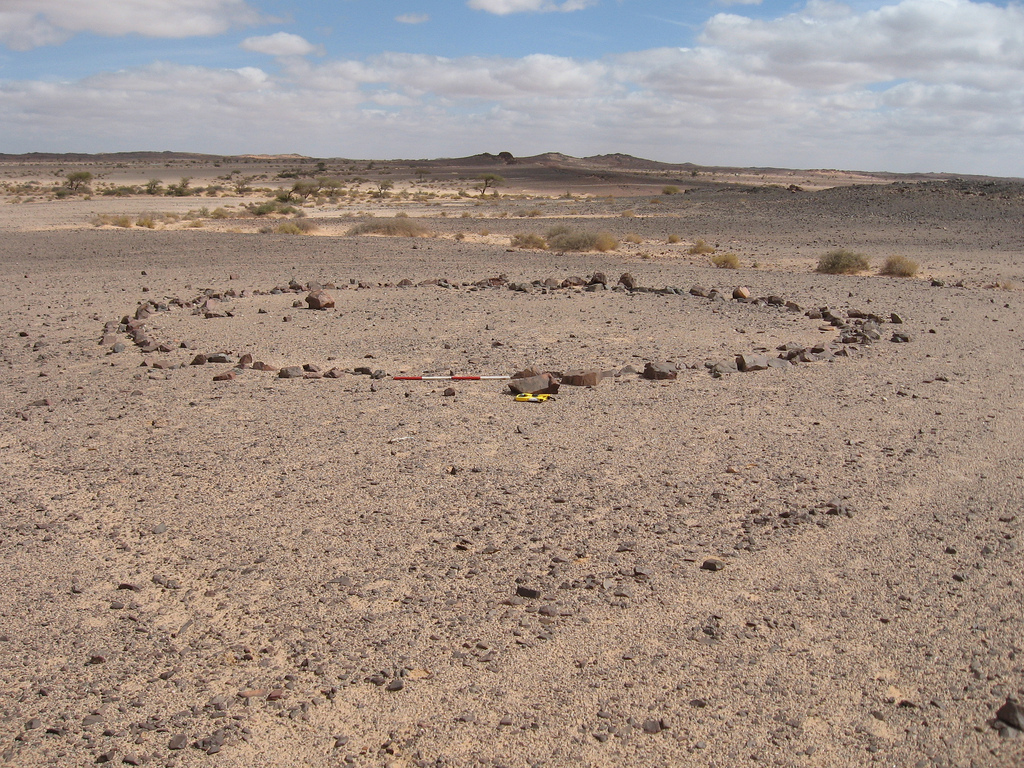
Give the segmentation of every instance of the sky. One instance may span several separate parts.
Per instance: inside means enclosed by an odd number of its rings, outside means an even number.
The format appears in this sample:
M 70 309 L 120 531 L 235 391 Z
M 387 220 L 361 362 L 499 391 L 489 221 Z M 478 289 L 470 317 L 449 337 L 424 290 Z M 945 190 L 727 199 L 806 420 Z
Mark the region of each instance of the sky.
M 217 154 L 285 154 L 362 159 L 424 159 L 504 152 L 523 157 L 553 150 L 576 156 L 625 153 L 660 161 L 718 165 L 977 174 L 1024 177 L 1024 6 L 1016 2 L 913 0 L 833 2 L 829 0 L 346 0 L 0 0 L 0 152 L 184 151 Z

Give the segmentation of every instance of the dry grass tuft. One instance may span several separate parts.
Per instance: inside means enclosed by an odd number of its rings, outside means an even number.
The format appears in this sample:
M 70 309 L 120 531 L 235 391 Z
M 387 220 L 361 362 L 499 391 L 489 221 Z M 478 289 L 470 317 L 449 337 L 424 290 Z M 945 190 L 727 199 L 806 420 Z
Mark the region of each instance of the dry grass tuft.
M 715 252 L 715 247 L 709 244 L 704 240 L 699 238 L 688 250 L 689 255 L 701 255 L 710 254 Z
M 617 249 L 620 242 L 612 235 L 606 232 L 600 232 L 596 233 L 579 230 L 573 230 L 564 226 L 559 226 L 548 231 L 546 235 L 548 249 L 562 251 L 594 251 L 605 252 Z
M 381 218 L 372 220 L 356 225 L 348 231 L 347 235 L 377 235 L 397 237 L 424 237 L 429 235 L 429 231 L 420 223 L 410 218 Z
M 511 236 L 511 245 L 516 248 L 526 249 L 543 250 L 547 250 L 547 243 L 544 237 L 535 233 L 522 233 Z
M 914 260 L 902 255 L 894 255 L 887 258 L 880 272 L 882 275 L 898 277 L 912 277 L 916 275 L 919 269 L 918 263 Z
M 738 269 L 740 265 L 739 258 L 735 253 L 727 252 L 728 253 L 716 254 L 711 257 L 711 262 L 716 268 L 725 269 Z
M 865 255 L 853 252 L 846 249 L 836 249 L 827 253 L 821 257 L 816 268 L 817 273 L 828 274 L 855 274 L 867 270 L 870 266 L 869 260 Z

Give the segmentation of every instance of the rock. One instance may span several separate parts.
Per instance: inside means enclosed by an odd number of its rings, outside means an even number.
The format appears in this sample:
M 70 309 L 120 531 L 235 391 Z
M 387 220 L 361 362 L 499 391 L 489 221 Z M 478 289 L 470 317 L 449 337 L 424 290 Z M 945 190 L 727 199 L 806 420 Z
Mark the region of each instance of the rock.
M 590 285 L 594 285 L 598 284 L 606 286 L 608 281 L 605 273 L 599 271 L 595 271 L 586 284 Z
M 1024 704 L 1012 697 L 1008 697 L 1003 705 L 996 711 L 996 718 L 1001 721 L 1019 730 L 1024 731 Z
M 234 371 L 227 371 L 218 374 L 213 377 L 213 381 L 230 381 L 235 379 L 237 375 Z
M 309 308 L 315 310 L 324 310 L 335 307 L 335 301 L 332 296 L 325 291 L 321 290 L 316 290 L 309 293 L 305 300 Z
M 397 677 L 387 684 L 385 688 L 386 691 L 394 692 L 401 691 L 404 687 L 404 682 L 401 678 Z
M 644 721 L 642 728 L 645 733 L 652 734 L 657 734 L 663 730 L 662 724 L 660 720 L 651 718 Z
M 173 750 L 181 750 L 185 748 L 187 744 L 187 738 L 184 734 L 180 734 L 173 735 L 168 744 L 168 749 Z
M 894 332 L 891 338 L 891 342 L 896 343 L 908 343 L 911 341 L 911 337 L 907 332 L 898 331 Z
M 737 361 L 734 359 L 727 359 L 716 362 L 710 365 L 711 372 L 715 376 L 721 376 L 727 374 L 738 372 Z
M 765 370 L 770 366 L 768 356 L 761 354 L 750 353 L 746 354 L 739 354 L 736 358 L 736 368 L 742 372 L 747 372 Z
M 734 288 L 732 295 L 733 299 L 740 300 L 746 300 L 750 298 L 751 294 L 750 289 L 744 286 Z
M 509 380 L 508 385 L 509 389 L 514 393 L 518 394 L 522 393 L 537 394 L 557 394 L 559 387 L 559 381 L 549 373 L 544 373 L 537 376 L 522 378 L 514 378 Z
M 708 294 L 707 290 L 703 287 L 698 285 L 693 285 L 689 290 L 690 295 L 698 297 L 706 298 Z
M 328 378 L 335 379 L 341 378 L 345 375 L 345 371 L 339 368 L 335 367 L 329 370 L 323 374 L 324 378 Z
M 633 276 L 629 272 L 625 272 L 620 277 L 618 283 L 628 289 L 633 290 L 637 287 L 637 283 Z
M 300 366 L 288 366 L 281 369 L 278 374 L 278 378 L 284 378 L 288 379 L 297 378 L 302 378 L 304 374 L 303 368 Z
M 677 379 L 678 373 L 674 364 L 666 363 L 657 363 L 647 362 L 641 375 L 643 378 L 651 380 L 673 380 Z
M 457 393 L 454 387 L 448 387 L 443 391 L 442 396 L 447 397 L 454 397 Z
M 566 372 L 561 376 L 560 384 L 568 386 L 597 386 L 603 377 L 602 372 L 594 370 L 576 370 Z
M 529 599 L 539 599 L 542 593 L 538 590 L 520 585 L 517 587 L 516 592 L 517 596 Z
M 717 558 L 708 558 L 702 563 L 701 568 L 710 571 L 719 571 L 725 568 L 725 562 Z

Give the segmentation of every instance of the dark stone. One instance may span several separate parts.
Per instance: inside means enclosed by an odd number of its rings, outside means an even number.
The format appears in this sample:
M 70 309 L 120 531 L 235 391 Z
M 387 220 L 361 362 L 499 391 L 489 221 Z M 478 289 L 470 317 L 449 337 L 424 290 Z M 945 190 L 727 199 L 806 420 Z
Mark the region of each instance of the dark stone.
M 170 740 L 168 744 L 168 749 L 173 750 L 183 750 L 187 744 L 187 737 L 183 734 L 175 734 Z
M 281 369 L 278 374 L 278 378 L 284 378 L 288 379 L 295 378 L 303 378 L 304 372 L 301 366 L 288 366 Z
M 717 558 L 708 558 L 702 563 L 701 568 L 705 570 L 714 571 L 719 571 L 725 568 L 725 562 Z
M 1019 701 L 1014 698 L 1008 697 L 1005 703 L 996 711 L 996 718 L 1001 721 L 1019 730 L 1024 730 L 1024 705 Z
M 618 283 L 628 289 L 633 290 L 637 287 L 637 283 L 633 276 L 629 272 L 625 272 L 620 277 Z
M 539 590 L 519 585 L 516 590 L 516 594 L 520 597 L 531 599 L 538 599 L 542 596 Z
M 456 394 L 456 390 L 452 387 L 448 387 L 443 391 L 442 396 L 447 397 L 454 397 Z
M 597 271 L 592 275 L 587 284 L 592 285 L 600 284 L 601 285 L 606 286 L 608 281 L 606 276 L 603 272 Z
M 560 384 L 568 386 L 587 386 L 592 387 L 598 385 L 603 377 L 601 371 L 591 370 L 576 370 L 566 372 L 561 376 Z
M 315 310 L 326 310 L 335 306 L 335 301 L 332 296 L 325 291 L 321 290 L 314 290 L 308 294 L 305 300 L 309 308 Z
M 522 393 L 537 394 L 557 394 L 559 387 L 559 382 L 549 373 L 544 373 L 537 376 L 533 376 L 524 378 L 514 378 L 509 380 L 508 385 L 509 389 L 514 393 L 518 394 Z
M 647 362 L 642 374 L 643 378 L 651 380 L 676 380 L 678 374 L 675 365 L 668 363 L 657 363 Z
M 747 353 L 737 355 L 736 360 L 736 366 L 739 371 L 746 372 L 765 370 L 770 366 L 768 356 L 761 354 Z

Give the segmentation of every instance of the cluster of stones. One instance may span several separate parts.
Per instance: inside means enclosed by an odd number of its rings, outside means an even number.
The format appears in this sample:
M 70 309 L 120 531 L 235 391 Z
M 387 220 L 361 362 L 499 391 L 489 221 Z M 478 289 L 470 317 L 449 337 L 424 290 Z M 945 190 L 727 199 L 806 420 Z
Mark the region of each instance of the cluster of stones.
M 808 347 L 793 343 L 781 344 L 775 357 L 763 350 L 737 354 L 733 357 L 703 363 L 713 376 L 788 367 L 800 363 L 830 361 L 854 355 L 858 347 L 882 340 L 884 323 L 901 325 L 904 319 L 892 312 L 887 319 L 875 314 L 852 309 L 843 314 L 828 307 L 804 310 L 800 305 L 776 295 L 753 298 L 749 288 L 741 286 L 730 291 L 732 301 L 759 306 L 773 306 L 827 323 L 839 331 L 838 342 L 825 342 Z M 292 279 L 287 286 L 278 286 L 269 291 L 229 290 L 222 292 L 207 290 L 191 300 L 172 299 L 167 302 L 145 301 L 138 306 L 133 316 L 106 323 L 100 344 L 111 347 L 112 352 L 122 352 L 126 347 L 117 334 L 127 334 L 143 353 L 169 352 L 177 348 L 194 349 L 194 345 L 161 343 L 150 337 L 145 321 L 154 313 L 182 307 L 208 319 L 232 316 L 229 311 L 218 311 L 211 302 L 261 295 L 306 294 L 305 298 L 293 301 L 293 307 L 324 311 L 335 307 L 335 298 L 327 291 L 337 289 L 337 284 L 312 282 L 304 284 Z M 594 292 L 609 289 L 609 278 L 599 270 L 588 277 L 549 278 L 528 283 L 510 281 L 505 274 L 461 285 L 442 278 L 414 282 L 405 278 L 396 284 L 380 283 L 380 287 L 419 287 L 434 286 L 451 289 L 467 288 L 471 290 L 504 288 L 519 292 L 547 292 L 570 289 Z M 560 386 L 595 386 L 604 378 L 639 372 L 629 366 L 619 371 L 575 370 L 560 372 L 527 369 L 514 375 L 509 386 L 513 393 L 554 394 Z M 361 367 L 350 371 L 334 367 L 326 371 L 312 364 L 279 368 L 243 354 L 235 363 L 235 369 L 216 374 L 214 381 L 234 380 L 237 370 L 247 369 L 276 372 L 280 378 L 339 378 L 348 373 L 363 374 L 379 379 L 387 377 L 384 372 Z M 640 286 L 632 275 L 626 271 L 610 289 L 621 292 L 701 297 L 713 302 L 725 302 L 730 299 L 723 290 L 695 285 L 686 290 L 675 287 L 656 289 Z M 677 378 L 678 369 L 674 364 L 648 362 L 641 374 L 645 379 L 668 380 Z M 230 353 L 196 354 L 190 365 L 233 362 Z M 177 368 L 183 365 L 146 359 L 142 365 L 154 368 Z M 910 342 L 911 336 L 897 329 L 889 339 L 896 344 Z M 371 284 L 351 280 L 346 288 L 371 289 Z

